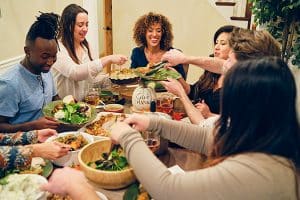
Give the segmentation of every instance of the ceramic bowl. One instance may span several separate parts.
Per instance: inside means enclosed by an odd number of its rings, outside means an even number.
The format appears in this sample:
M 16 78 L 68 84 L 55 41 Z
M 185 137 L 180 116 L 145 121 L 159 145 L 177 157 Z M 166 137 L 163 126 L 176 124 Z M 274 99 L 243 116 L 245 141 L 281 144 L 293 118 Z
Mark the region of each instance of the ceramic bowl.
M 58 166 L 70 166 L 77 165 L 79 164 L 78 159 L 78 154 L 80 150 L 80 149 L 73 151 L 69 151 L 68 154 L 55 160 L 52 160 L 53 163 Z M 46 142 L 50 142 L 60 137 L 64 137 L 64 136 L 72 134 L 77 135 L 81 135 L 85 138 L 88 143 L 88 144 L 93 142 L 94 140 L 92 136 L 86 133 L 82 132 L 63 132 L 65 133 L 60 133 L 56 136 L 53 136 L 47 139 Z
M 104 111 L 108 112 L 123 113 L 124 111 L 124 106 L 120 104 L 109 104 L 105 105 L 103 109 L 104 109 Z

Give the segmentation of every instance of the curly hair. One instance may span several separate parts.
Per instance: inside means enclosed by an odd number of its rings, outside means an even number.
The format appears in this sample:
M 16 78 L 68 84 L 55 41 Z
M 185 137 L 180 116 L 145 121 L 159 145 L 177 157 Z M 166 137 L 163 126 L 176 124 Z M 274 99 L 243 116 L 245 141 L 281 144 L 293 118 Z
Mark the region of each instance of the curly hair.
M 133 38 L 135 42 L 138 46 L 143 46 L 147 47 L 146 34 L 147 29 L 154 24 L 157 23 L 161 24 L 162 30 L 162 35 L 160 43 L 160 49 L 165 50 L 169 50 L 171 46 L 172 48 L 173 35 L 172 30 L 172 26 L 168 19 L 164 15 L 158 14 L 152 12 L 148 12 L 150 13 L 144 15 L 139 18 L 135 24 L 133 31 L 133 33 L 134 31 Z
M 259 58 L 265 56 L 276 56 L 280 57 L 281 54 L 280 45 L 271 35 L 270 33 L 264 30 L 259 31 L 251 30 L 240 28 L 234 28 L 233 33 L 232 31 L 231 36 L 229 39 L 229 44 L 230 46 L 233 50 L 236 56 L 236 59 L 240 61 L 250 59 Z

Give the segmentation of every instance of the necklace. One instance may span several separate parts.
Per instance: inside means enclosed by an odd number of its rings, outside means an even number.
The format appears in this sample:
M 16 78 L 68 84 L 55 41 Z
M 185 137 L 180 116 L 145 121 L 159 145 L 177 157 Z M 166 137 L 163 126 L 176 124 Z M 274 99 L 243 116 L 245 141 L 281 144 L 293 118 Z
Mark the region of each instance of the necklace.
M 162 50 L 159 50 L 155 52 L 156 51 L 152 52 L 150 51 L 146 48 L 145 47 L 144 51 L 146 58 L 148 61 L 150 63 L 154 64 L 160 62 L 161 60 L 162 55 L 166 52 Z

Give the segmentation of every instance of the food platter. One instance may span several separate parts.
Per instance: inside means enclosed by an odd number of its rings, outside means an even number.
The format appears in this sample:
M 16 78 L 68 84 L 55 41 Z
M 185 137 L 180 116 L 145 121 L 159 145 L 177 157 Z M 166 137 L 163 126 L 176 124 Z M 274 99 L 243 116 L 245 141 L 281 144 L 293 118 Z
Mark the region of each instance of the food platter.
M 137 82 L 139 78 L 138 77 L 134 77 L 134 78 L 119 79 L 110 78 L 110 79 L 112 82 L 112 83 L 120 85 L 133 83 Z
M 89 107 L 88 108 L 90 113 L 82 120 L 74 120 L 72 123 L 72 119 L 69 121 L 67 121 L 63 119 L 58 119 L 56 120 L 63 124 L 76 125 L 83 125 L 91 121 L 95 118 L 96 114 L 96 110 L 95 107 L 92 106 L 83 102 L 78 102 L 77 104 L 81 106 L 81 105 Z M 63 101 L 59 100 L 57 101 L 53 101 L 44 106 L 42 111 L 44 115 L 44 116 L 49 117 L 55 118 L 55 109 L 59 106 L 64 105 Z M 78 115 L 76 116 L 81 116 L 83 115 L 79 113 L 75 113 L 78 111 L 76 111 L 73 116 Z
M 122 68 L 124 69 L 119 70 L 115 70 L 111 72 L 110 77 L 109 77 L 112 82 L 112 83 L 121 85 L 123 84 L 127 84 L 135 82 L 137 82 L 139 78 L 137 74 L 136 74 L 134 69 Z
M 112 125 L 117 122 L 122 120 L 125 119 L 126 115 L 127 114 L 120 113 L 104 112 L 100 112 L 99 114 L 98 112 L 96 119 L 94 120 L 90 123 L 86 125 L 79 130 L 94 136 L 94 140 L 98 140 L 103 138 L 104 137 L 108 137 L 110 134 L 110 130 Z

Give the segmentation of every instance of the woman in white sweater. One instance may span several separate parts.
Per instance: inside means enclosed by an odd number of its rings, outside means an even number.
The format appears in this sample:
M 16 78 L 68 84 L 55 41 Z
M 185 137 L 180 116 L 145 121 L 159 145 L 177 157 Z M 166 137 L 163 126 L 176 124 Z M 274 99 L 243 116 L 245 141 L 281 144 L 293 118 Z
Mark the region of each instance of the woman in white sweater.
M 139 115 L 134 115 L 126 120 L 114 126 L 112 130 L 112 138 L 116 143 L 120 143 L 125 150 L 126 156 L 138 179 L 154 199 L 190 199 L 268 199 L 272 200 L 281 199 L 299 199 L 298 183 L 296 170 L 300 168 L 300 142 L 299 127 L 296 117 L 295 102 L 296 92 L 294 79 L 287 65 L 278 58 L 271 57 L 258 60 L 247 61 L 238 63 L 229 70 L 225 77 L 224 84 L 221 94 L 221 115 L 214 127 L 192 125 L 178 122 Z M 181 174 L 171 174 L 168 170 L 151 152 L 138 131 L 159 131 L 162 136 L 185 147 L 209 155 L 209 160 L 206 168 Z
M 58 95 L 62 98 L 67 95 L 73 95 L 78 101 L 83 99 L 88 88 L 89 83 L 92 83 L 96 77 L 102 70 L 103 66 L 111 63 L 118 64 L 123 64 L 127 61 L 127 57 L 122 55 L 109 55 L 100 59 L 93 55 L 91 51 L 88 43 L 85 37 L 88 31 L 88 12 L 81 7 L 75 4 L 70 4 L 63 10 L 61 18 L 59 37 L 59 51 L 57 54 L 57 59 L 52 67 L 51 72 L 53 73 L 57 88 Z

